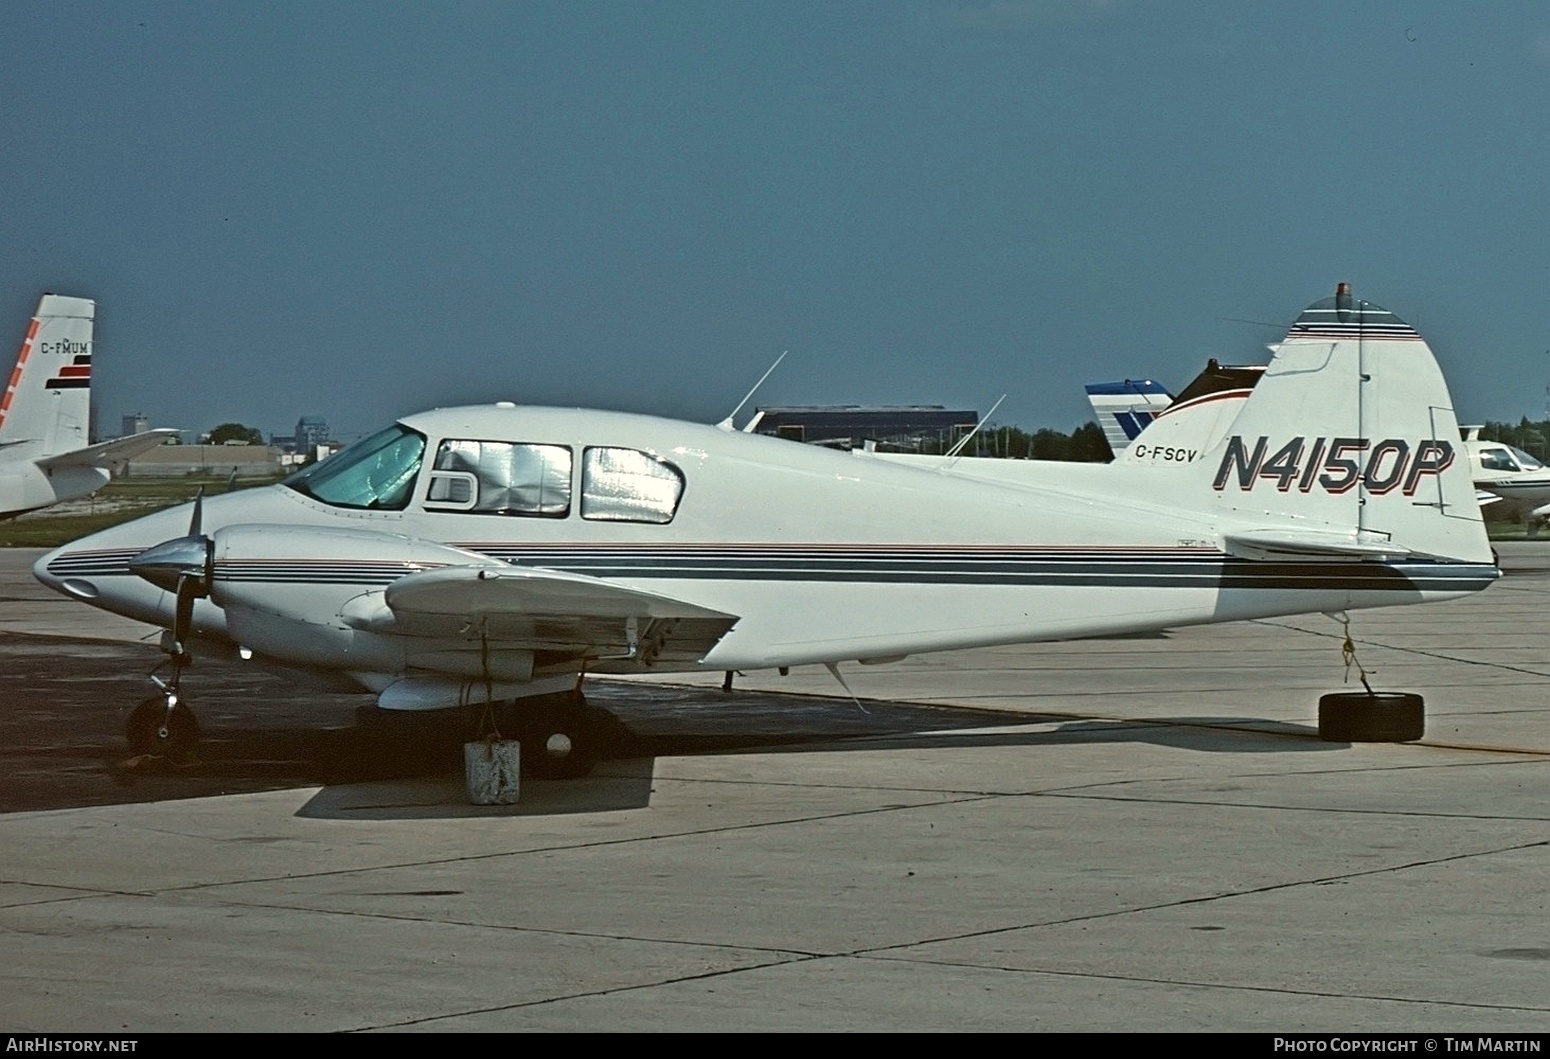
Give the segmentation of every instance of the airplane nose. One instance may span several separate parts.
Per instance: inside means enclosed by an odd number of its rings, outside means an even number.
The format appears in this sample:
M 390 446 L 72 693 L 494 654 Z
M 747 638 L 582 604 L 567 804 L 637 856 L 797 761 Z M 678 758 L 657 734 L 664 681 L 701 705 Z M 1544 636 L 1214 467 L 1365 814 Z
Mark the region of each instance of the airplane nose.
M 60 579 L 50 572 L 49 567 L 63 552 L 64 548 L 56 548 L 45 553 L 37 559 L 33 565 L 32 570 L 35 579 L 44 585 L 56 591 L 60 590 Z
M 66 551 L 72 549 L 72 544 L 49 551 L 37 559 L 32 569 L 35 579 L 52 590 L 87 601 L 96 600 L 100 591 L 94 581 L 80 575 L 89 571 L 64 558 Z

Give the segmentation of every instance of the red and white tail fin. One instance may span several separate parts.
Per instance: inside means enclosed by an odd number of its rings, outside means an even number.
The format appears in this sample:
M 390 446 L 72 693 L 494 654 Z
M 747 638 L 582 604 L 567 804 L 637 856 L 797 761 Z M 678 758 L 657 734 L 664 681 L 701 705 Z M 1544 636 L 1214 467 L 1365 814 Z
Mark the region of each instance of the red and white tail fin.
M 20 446 L 16 454 L 32 459 L 83 447 L 88 444 L 91 365 L 95 303 L 90 300 L 44 293 L 30 323 L 0 402 L 0 447 Z
M 1352 298 L 1348 284 L 1340 284 L 1336 296 L 1310 305 L 1298 318 L 1224 436 L 1211 451 L 1188 465 L 1189 472 L 1206 480 L 1229 550 L 1254 558 L 1418 556 L 1490 563 L 1492 559 L 1450 393 L 1431 350 L 1415 329 L 1381 307 Z

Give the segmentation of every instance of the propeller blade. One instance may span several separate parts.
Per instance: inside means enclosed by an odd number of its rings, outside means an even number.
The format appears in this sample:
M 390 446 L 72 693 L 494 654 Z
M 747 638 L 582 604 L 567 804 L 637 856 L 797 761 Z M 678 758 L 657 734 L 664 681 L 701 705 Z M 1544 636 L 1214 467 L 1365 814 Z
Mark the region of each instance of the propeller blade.
M 191 629 L 194 603 L 198 596 L 204 594 L 197 578 L 185 576 L 179 579 L 176 590 L 174 621 L 171 631 L 172 648 L 171 653 L 184 657 L 188 655 L 185 644 Z

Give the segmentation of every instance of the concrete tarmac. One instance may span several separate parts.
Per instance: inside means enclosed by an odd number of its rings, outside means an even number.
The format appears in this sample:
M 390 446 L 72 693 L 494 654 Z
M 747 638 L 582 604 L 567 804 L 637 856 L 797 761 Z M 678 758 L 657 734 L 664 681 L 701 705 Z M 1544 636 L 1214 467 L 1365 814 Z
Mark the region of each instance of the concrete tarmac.
M 947 653 L 880 667 L 842 667 L 858 705 L 821 668 L 742 676 L 729 697 L 717 677 L 590 684 L 590 695 L 630 728 L 624 752 L 583 781 L 524 782 L 519 805 L 469 807 L 453 757 L 462 736 L 455 721 L 383 736 L 357 714 L 362 697 L 310 690 L 239 664 L 200 659 L 183 684 L 207 734 L 197 759 L 183 768 L 126 760 L 120 725 L 159 657 L 148 629 L 47 594 L 27 573 L 34 552 L 0 552 L 0 1028 L 11 1031 L 320 1030 L 1141 1030 L 1540 1033 L 1550 1024 L 1550 544 L 1503 543 L 1504 580 L 1469 601 L 1352 613 L 1351 634 L 1375 685 L 1427 696 L 1427 738 L 1408 745 L 1322 743 L 1316 736 L 1317 695 L 1342 688 L 1341 626 L 1324 615 L 1179 630 L 1159 636 Z

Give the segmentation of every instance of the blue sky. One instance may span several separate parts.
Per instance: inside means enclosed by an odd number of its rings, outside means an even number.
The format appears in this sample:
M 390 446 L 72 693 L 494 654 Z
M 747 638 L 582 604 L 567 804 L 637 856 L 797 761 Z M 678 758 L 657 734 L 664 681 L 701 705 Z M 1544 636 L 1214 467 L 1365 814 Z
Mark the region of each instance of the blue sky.
M 1081 383 L 1144 374 L 1180 388 L 1209 357 L 1256 362 L 1305 304 L 1330 294 L 1339 279 L 1420 327 L 1442 359 L 1463 421 L 1545 416 L 1550 347 L 1550 7 L 1539 3 L 1282 3 L 1041 0 L 846 2 L 71 3 L 12 0 L 0 41 L 0 324 L 14 345 L 42 290 L 98 299 L 95 395 L 104 428 L 139 410 L 155 424 L 202 431 L 229 419 L 287 433 L 301 414 L 322 414 L 345 437 L 429 406 L 492 400 L 621 408 L 703 420 L 720 419 L 782 350 L 791 352 L 757 403 L 938 403 L 984 410 L 1004 391 L 999 422 L 1069 430 L 1088 418 Z

